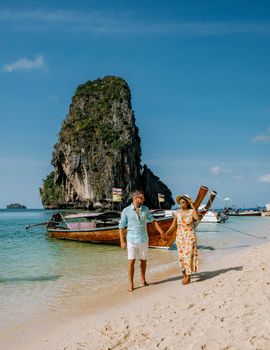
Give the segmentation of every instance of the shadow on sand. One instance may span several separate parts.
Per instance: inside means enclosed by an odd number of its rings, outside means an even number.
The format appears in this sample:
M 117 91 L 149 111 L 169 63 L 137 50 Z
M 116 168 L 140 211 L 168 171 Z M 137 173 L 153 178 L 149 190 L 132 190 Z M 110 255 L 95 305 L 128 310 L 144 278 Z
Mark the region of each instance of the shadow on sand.
M 225 269 L 221 269 L 213 271 L 206 271 L 199 273 L 195 273 L 191 276 L 194 278 L 196 278 L 197 279 L 193 282 L 198 282 L 213 278 L 219 275 L 226 273 L 230 271 L 241 271 L 243 267 L 241 266 L 236 266 L 234 267 L 227 268 Z
M 228 268 L 224 269 L 221 269 L 213 271 L 207 271 L 199 273 L 196 273 L 192 274 L 192 282 L 198 282 L 213 278 L 219 275 L 226 273 L 230 271 L 241 271 L 243 267 L 241 266 L 237 266 Z M 182 279 L 182 276 L 178 276 L 180 275 L 172 277 L 166 279 L 150 283 L 148 284 L 151 285 L 156 285 L 160 284 L 165 283 L 176 281 Z

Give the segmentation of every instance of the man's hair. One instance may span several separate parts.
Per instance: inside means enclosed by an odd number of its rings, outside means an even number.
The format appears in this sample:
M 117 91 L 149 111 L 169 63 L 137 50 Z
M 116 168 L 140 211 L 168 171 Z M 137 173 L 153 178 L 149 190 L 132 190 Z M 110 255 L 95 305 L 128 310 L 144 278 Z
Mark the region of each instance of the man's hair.
M 144 195 L 144 192 L 142 190 L 136 189 L 137 190 L 133 190 L 131 193 L 131 195 L 132 201 L 137 195 L 141 194 Z

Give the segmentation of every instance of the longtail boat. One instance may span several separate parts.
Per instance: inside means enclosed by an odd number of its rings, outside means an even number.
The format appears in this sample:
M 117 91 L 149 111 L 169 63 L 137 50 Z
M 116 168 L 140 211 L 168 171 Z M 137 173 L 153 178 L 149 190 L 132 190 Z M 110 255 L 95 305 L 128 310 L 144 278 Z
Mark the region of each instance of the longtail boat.
M 118 224 L 120 217 L 120 212 L 109 211 L 108 212 L 98 213 L 83 213 L 63 215 L 60 212 L 53 214 L 47 225 L 47 232 L 52 238 L 86 242 L 107 244 L 120 245 L 120 241 Z M 174 243 L 176 236 L 176 230 L 165 238 L 161 238 L 153 223 L 148 223 L 147 228 L 149 239 L 149 247 L 168 248 Z M 165 232 L 169 229 L 174 217 L 172 214 L 169 216 L 159 217 L 155 219 L 163 230 Z M 207 187 L 201 186 L 196 199 L 194 202 L 197 209 L 205 197 L 208 191 Z M 208 202 L 205 207 L 210 206 L 214 198 L 211 194 Z M 200 219 L 204 216 L 204 212 L 199 213 Z
M 47 225 L 47 231 L 52 238 L 71 240 L 85 242 L 120 245 L 118 222 L 120 218 L 120 213 L 114 212 L 106 212 L 102 213 L 82 213 L 66 215 L 64 216 L 60 213 L 53 214 L 51 219 Z M 161 239 L 160 235 L 156 230 L 154 224 L 150 223 L 146 225 L 149 237 L 149 246 L 154 247 L 165 247 L 169 248 L 173 243 L 175 239 L 175 234 L 165 239 Z M 170 226 L 173 220 L 173 216 L 156 219 L 163 230 L 166 231 Z

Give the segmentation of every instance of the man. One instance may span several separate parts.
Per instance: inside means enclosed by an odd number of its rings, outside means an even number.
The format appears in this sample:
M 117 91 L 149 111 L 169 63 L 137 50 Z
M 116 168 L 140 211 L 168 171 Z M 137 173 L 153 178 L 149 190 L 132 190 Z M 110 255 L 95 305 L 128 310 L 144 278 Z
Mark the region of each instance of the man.
M 131 193 L 132 203 L 122 211 L 119 226 L 121 247 L 124 251 L 127 247 L 128 255 L 128 273 L 130 285 L 128 291 L 131 292 L 134 290 L 134 285 L 133 281 L 134 275 L 134 270 L 136 257 L 139 257 L 141 263 L 140 265 L 142 286 L 147 286 L 148 284 L 145 277 L 147 262 L 148 242 L 147 223 L 153 222 L 153 223 L 160 234 L 162 234 L 162 230 L 158 224 L 154 220 L 154 218 L 149 209 L 143 205 L 144 199 L 144 193 L 140 190 L 135 190 Z M 127 237 L 125 237 L 124 230 L 127 226 Z

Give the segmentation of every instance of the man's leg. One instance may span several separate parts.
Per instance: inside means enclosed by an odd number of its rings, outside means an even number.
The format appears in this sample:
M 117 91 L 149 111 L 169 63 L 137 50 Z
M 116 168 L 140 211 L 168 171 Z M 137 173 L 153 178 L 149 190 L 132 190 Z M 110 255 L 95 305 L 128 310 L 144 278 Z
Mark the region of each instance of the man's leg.
M 129 287 L 128 291 L 131 292 L 134 290 L 134 281 L 133 283 L 134 277 L 135 264 L 136 256 L 136 251 L 137 249 L 136 244 L 130 243 L 132 242 L 127 242 L 128 260 L 128 271 L 129 283 Z
M 141 272 L 141 281 L 143 286 L 147 286 L 149 284 L 146 281 L 146 276 L 145 278 L 147 264 L 147 260 L 142 260 L 141 258 L 140 262 L 141 260 L 141 266 L 140 264 Z
M 148 242 L 144 243 L 141 243 L 139 246 L 139 254 L 141 265 L 140 264 L 141 274 L 141 282 L 143 286 L 147 286 L 148 284 L 146 281 L 146 276 L 145 278 L 146 273 L 147 263 L 148 243 Z
M 135 259 L 129 259 L 128 262 L 128 271 L 129 281 L 130 285 L 128 291 L 131 292 L 134 290 L 134 283 L 133 281 L 134 277 L 134 273 Z

